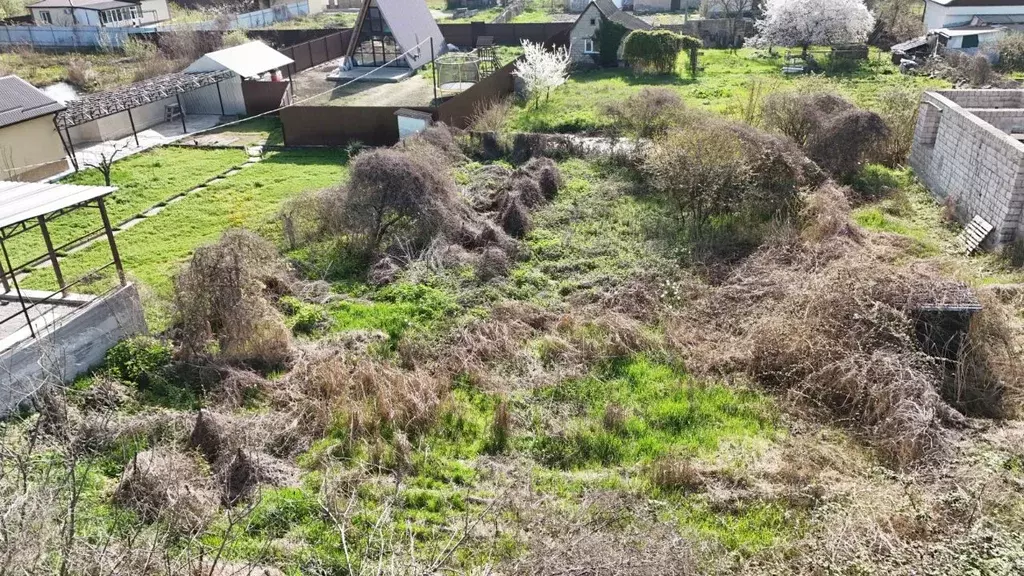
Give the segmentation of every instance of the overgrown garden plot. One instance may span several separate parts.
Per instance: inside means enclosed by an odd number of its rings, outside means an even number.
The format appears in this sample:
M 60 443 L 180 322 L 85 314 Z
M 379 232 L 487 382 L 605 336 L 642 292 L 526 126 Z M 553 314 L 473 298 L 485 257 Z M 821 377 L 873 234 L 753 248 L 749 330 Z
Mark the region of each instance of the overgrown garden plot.
M 685 57 L 681 57 L 677 75 L 664 77 L 660 76 L 636 75 L 624 68 L 617 69 L 574 72 L 565 85 L 552 93 L 549 101 L 542 100 L 536 107 L 529 103 L 519 104 L 508 125 L 509 130 L 541 132 L 590 133 L 606 130 L 611 122 L 602 112 L 603 107 L 629 97 L 646 87 L 655 86 L 669 88 L 679 93 L 686 105 L 740 118 L 753 114 L 765 95 L 775 90 L 796 89 L 811 91 L 835 91 L 848 97 L 861 106 L 874 109 L 879 94 L 890 88 L 909 87 L 920 89 L 931 87 L 950 87 L 947 81 L 902 75 L 888 60 L 885 54 L 872 50 L 869 60 L 847 74 L 787 77 L 779 73 L 783 63 L 782 50 L 776 50 L 776 57 L 770 57 L 762 51 L 746 48 L 735 51 L 714 49 L 700 51 L 699 63 L 704 68 L 695 80 L 686 75 Z

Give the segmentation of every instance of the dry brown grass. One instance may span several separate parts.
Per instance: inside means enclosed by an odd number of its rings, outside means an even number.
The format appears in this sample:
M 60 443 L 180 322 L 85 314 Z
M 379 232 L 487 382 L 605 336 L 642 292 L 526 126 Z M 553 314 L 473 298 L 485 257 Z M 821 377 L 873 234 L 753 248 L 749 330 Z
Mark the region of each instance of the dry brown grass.
M 138 453 L 127 466 L 114 494 L 114 501 L 119 505 L 134 511 L 147 521 L 163 520 L 169 524 L 174 531 L 184 534 L 193 534 L 202 530 L 216 509 L 215 498 L 208 478 L 204 476 L 194 460 L 182 454 L 164 448 Z
M 392 426 L 413 436 L 424 433 L 435 419 L 448 391 L 446 382 L 423 370 L 403 370 L 384 362 L 366 357 L 354 357 L 335 347 L 323 346 L 306 351 L 296 362 L 295 366 L 272 393 L 273 401 L 287 412 L 293 415 L 299 429 L 317 438 L 331 426 L 344 425 L 352 439 L 376 435 L 383 426 Z
M 577 508 L 565 511 L 552 504 L 524 503 L 520 511 L 526 534 L 526 551 L 521 557 L 500 568 L 503 574 L 542 576 L 558 574 L 585 576 L 601 574 L 611 576 L 683 576 L 702 573 L 698 566 L 698 558 L 703 560 L 706 550 L 680 536 L 672 526 L 658 521 L 654 510 L 639 501 L 618 494 L 597 492 L 587 495 Z
M 960 426 L 964 419 L 956 409 L 967 410 L 973 394 L 983 395 L 996 411 L 1005 409 L 1005 401 L 986 392 L 994 386 L 978 375 L 960 379 L 956 397 L 942 395 L 946 374 L 945 360 L 927 356 L 918 337 L 916 303 L 930 301 L 959 288 L 933 266 L 902 264 L 893 258 L 883 239 L 865 238 L 849 221 L 849 208 L 841 189 L 829 184 L 809 198 L 802 235 L 784 230 L 734 270 L 726 280 L 682 314 L 668 334 L 696 370 L 719 374 L 743 373 L 769 389 L 778 390 L 862 435 L 897 465 L 906 465 L 948 447 L 948 426 Z M 1013 365 L 1006 361 L 993 363 L 996 367 Z M 1002 350 L 998 358 L 1010 358 Z

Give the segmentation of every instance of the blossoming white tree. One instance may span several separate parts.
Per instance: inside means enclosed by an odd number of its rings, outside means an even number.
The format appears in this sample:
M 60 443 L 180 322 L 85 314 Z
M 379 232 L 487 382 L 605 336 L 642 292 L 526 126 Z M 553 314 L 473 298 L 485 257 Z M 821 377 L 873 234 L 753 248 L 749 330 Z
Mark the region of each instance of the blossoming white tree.
M 755 23 L 759 34 L 751 41 L 756 45 L 798 46 L 803 48 L 805 53 L 810 45 L 831 45 L 845 43 L 864 42 L 874 27 L 875 19 L 862 0 L 766 0 L 762 18 Z
M 550 90 L 564 84 L 568 76 L 568 72 L 571 61 L 569 50 L 564 47 L 546 51 L 542 44 L 523 40 L 522 44 L 524 49 L 524 57 L 515 66 L 514 74 L 522 79 L 525 85 L 528 95 L 533 98 L 536 106 L 542 92 L 550 97 Z

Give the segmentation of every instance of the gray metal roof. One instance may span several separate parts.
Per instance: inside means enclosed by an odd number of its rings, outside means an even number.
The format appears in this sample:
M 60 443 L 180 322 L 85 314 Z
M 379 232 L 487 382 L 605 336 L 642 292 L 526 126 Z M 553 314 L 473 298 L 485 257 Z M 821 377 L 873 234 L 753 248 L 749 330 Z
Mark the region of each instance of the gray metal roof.
M 27 82 L 16 76 L 11 75 L 0 77 L 0 128 L 63 110 L 65 106 L 50 98 Z
M 115 191 L 114 187 L 42 183 L 0 181 L 0 228 L 26 221 L 107 195 Z
M 653 26 L 632 14 L 623 11 L 616 7 L 614 3 L 610 0 L 592 0 L 592 2 L 606 18 L 623 26 L 629 30 L 652 30 Z
M 397 43 L 403 51 L 410 51 L 405 57 L 409 66 L 414 71 L 431 61 L 431 50 L 430 39 L 434 38 L 434 51 L 439 56 L 445 49 L 444 37 L 424 0 L 364 0 L 362 8 L 349 45 L 348 56 L 352 55 L 359 42 L 359 31 L 371 4 L 378 7 Z

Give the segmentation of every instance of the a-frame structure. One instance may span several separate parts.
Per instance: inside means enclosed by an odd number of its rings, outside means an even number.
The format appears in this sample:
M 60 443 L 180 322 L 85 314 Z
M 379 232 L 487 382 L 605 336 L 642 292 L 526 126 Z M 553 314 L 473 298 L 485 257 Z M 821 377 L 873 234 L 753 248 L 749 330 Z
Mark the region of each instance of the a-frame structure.
M 446 45 L 442 34 L 424 0 L 364 0 L 347 52 L 354 66 L 376 68 L 384 65 L 415 70 L 430 62 L 432 45 L 435 55 L 443 54 Z

